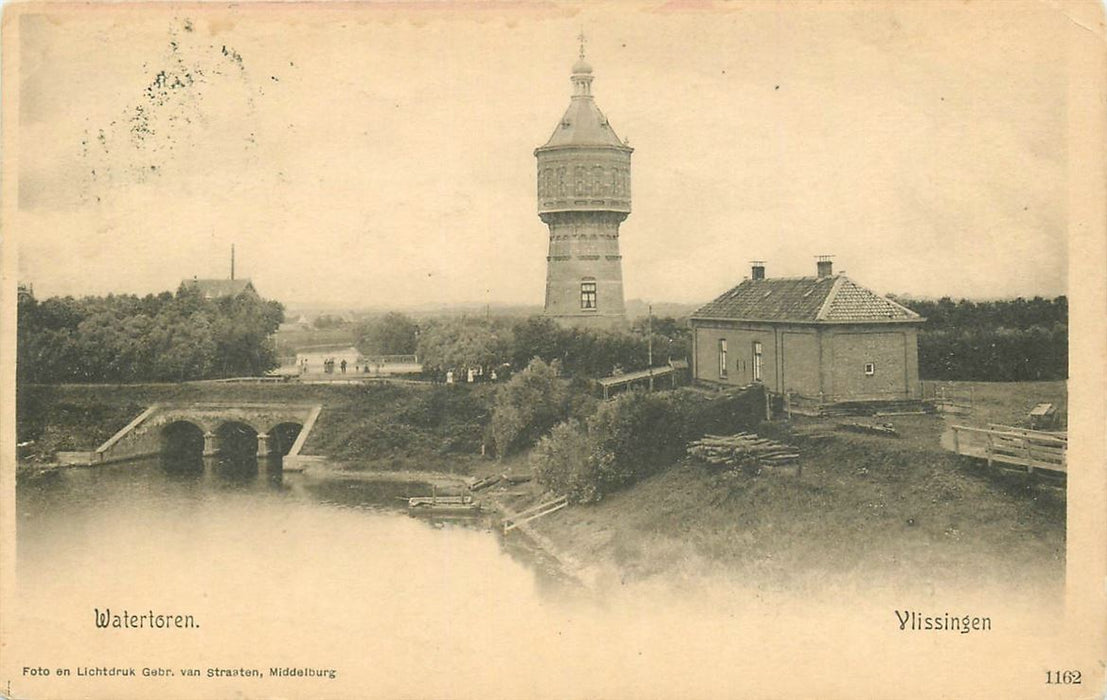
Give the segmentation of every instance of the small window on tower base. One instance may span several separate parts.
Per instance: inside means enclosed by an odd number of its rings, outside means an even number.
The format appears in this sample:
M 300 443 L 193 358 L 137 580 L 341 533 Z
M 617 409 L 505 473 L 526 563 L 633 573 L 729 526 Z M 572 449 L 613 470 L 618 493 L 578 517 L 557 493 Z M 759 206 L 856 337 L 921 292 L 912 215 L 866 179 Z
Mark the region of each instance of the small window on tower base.
M 864 374 L 867 376 L 873 376 L 875 373 L 875 363 L 866 363 L 864 366 Z
M 580 304 L 582 310 L 595 310 L 597 306 L 596 282 L 582 282 L 580 288 Z

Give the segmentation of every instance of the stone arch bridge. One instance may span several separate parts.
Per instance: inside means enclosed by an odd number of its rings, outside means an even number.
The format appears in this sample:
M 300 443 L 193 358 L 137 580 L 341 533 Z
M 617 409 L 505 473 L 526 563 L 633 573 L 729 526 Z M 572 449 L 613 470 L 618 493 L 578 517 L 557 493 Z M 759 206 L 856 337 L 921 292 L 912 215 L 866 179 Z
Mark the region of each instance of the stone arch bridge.
M 256 435 L 256 454 L 259 458 L 276 455 L 297 457 L 322 409 L 320 404 L 223 402 L 215 403 L 182 403 L 155 403 L 100 446 L 93 454 L 92 463 L 109 463 L 160 455 L 182 436 L 198 443 L 201 436 L 203 441 L 203 455 L 207 457 L 218 455 L 233 437 L 240 446 L 242 435 Z

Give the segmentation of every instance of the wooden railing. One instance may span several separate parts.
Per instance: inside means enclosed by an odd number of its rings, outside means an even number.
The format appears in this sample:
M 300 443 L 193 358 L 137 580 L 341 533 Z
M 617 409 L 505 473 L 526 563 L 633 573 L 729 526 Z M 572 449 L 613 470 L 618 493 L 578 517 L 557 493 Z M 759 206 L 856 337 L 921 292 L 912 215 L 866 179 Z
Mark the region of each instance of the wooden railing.
M 1067 474 L 1066 452 L 1067 448 L 1067 436 L 1008 426 L 994 425 L 984 428 L 955 425 L 953 429 L 953 451 L 963 455 L 987 460 L 990 467 L 998 462 L 1001 466 L 1019 466 L 1031 473 L 1038 469 Z
M 566 507 L 568 503 L 567 497 L 561 496 L 550 501 L 534 506 L 523 511 L 505 516 L 502 521 L 503 526 L 503 530 L 505 534 L 523 524 Z
M 924 400 L 933 401 L 935 407 L 940 413 L 972 414 L 974 399 L 974 392 L 973 387 L 935 385 L 929 382 L 922 382 L 922 395 Z

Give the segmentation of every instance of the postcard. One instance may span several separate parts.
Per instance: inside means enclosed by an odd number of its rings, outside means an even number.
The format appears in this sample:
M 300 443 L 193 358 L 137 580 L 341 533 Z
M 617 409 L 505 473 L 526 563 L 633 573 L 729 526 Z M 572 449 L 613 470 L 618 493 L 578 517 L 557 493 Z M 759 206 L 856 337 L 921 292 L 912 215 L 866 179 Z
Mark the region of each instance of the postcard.
M 1098 2 L 553 2 L 9 3 L 3 13 L 0 373 L 0 698 L 64 698 L 1092 698 L 1107 694 L 1107 453 L 1107 328 L 1104 11 Z

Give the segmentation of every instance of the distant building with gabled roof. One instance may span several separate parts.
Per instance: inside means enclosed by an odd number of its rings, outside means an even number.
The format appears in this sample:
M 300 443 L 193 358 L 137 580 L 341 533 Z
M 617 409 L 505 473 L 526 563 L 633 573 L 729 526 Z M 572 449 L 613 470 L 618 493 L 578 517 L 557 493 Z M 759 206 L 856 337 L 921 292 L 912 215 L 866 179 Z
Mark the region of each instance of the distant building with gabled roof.
M 834 275 L 828 256 L 820 256 L 817 277 L 766 279 L 764 264 L 754 263 L 751 277 L 695 311 L 691 318 L 693 345 L 693 378 L 702 383 L 742 386 L 762 382 L 771 393 L 792 393 L 826 402 L 918 399 L 919 395 L 917 331 L 924 319 L 909 309 L 854 282 L 844 275 Z
M 244 294 L 259 296 L 250 279 L 194 279 L 182 281 L 183 286 L 200 291 L 205 299 L 214 299 L 226 297 L 235 297 Z

